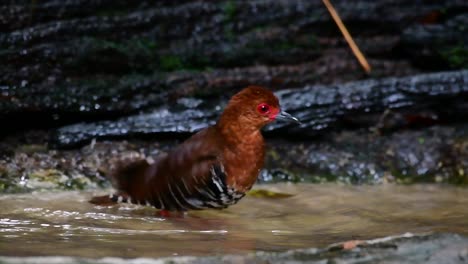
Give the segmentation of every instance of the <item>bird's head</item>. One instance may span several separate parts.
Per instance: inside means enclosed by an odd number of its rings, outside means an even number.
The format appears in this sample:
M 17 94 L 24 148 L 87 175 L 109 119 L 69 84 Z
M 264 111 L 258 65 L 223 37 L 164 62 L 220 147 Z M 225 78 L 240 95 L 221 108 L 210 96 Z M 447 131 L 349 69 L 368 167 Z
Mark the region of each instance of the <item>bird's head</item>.
M 233 119 L 237 120 L 242 123 L 243 126 L 249 126 L 257 128 L 261 128 L 267 124 L 276 120 L 282 120 L 291 122 L 300 123 L 298 119 L 283 111 L 281 111 L 278 98 L 269 90 L 260 86 L 249 86 L 236 94 L 235 94 L 230 100 L 223 114 L 222 118 Z

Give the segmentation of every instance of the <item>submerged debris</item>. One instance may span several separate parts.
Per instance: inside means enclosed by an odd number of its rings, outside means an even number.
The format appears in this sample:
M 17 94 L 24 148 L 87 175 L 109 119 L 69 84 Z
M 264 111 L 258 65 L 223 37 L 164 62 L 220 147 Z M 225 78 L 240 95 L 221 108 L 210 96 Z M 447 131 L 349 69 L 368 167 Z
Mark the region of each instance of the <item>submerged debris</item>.
M 22 263 L 26 264 L 41 263 L 87 264 L 96 263 L 102 264 L 123 263 L 140 263 L 157 264 L 162 263 L 189 264 L 246 263 L 281 263 L 285 264 L 306 263 L 314 264 L 325 263 L 378 263 L 382 262 L 407 264 L 420 263 L 434 264 L 445 263 L 466 263 L 468 259 L 468 237 L 450 233 L 421 235 L 406 233 L 406 234 L 361 241 L 354 249 L 343 249 L 342 244 L 336 244 L 322 249 L 314 248 L 281 252 L 258 252 L 242 255 L 226 255 L 205 257 L 185 256 L 161 258 L 162 259 L 143 258 L 131 259 L 109 258 L 94 259 L 70 257 L 0 257 L 0 261 L 7 263 Z

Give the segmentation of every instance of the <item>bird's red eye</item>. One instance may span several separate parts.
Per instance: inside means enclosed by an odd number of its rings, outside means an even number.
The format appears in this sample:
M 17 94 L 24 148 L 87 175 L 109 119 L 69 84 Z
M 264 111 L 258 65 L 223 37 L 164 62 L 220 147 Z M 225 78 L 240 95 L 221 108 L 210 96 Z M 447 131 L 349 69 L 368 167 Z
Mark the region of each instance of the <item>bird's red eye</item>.
M 262 103 L 257 106 L 257 111 L 262 114 L 266 114 L 270 112 L 270 107 L 269 105 L 265 103 Z

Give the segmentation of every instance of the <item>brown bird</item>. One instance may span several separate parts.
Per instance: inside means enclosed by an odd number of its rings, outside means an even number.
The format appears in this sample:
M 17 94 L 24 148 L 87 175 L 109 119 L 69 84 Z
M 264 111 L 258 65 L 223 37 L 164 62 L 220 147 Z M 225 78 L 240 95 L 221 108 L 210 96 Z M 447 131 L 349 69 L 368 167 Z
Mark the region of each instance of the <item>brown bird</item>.
M 89 202 L 100 205 L 107 205 L 120 202 L 148 205 L 166 211 L 177 211 L 196 210 L 208 208 L 225 208 L 238 202 L 254 184 L 264 163 L 265 151 L 263 138 L 260 129 L 274 120 L 282 119 L 299 123 L 298 119 L 285 112 L 281 111 L 278 99 L 271 91 L 259 86 L 249 86 L 233 96 L 216 124 L 198 132 L 168 153 L 157 157 L 151 163 L 144 159 L 128 163 L 122 163 L 110 174 L 113 185 L 117 190 L 116 194 L 94 197 Z

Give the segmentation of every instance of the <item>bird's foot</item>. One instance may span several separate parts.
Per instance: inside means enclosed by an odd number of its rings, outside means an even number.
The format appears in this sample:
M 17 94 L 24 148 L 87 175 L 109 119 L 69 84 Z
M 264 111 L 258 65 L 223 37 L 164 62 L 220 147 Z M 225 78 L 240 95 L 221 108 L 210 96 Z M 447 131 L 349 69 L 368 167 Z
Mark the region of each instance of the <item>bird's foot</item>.
M 168 218 L 185 218 L 187 214 L 187 212 L 181 211 L 174 211 L 162 210 L 158 210 L 160 211 L 156 211 L 155 214 L 157 217 Z

